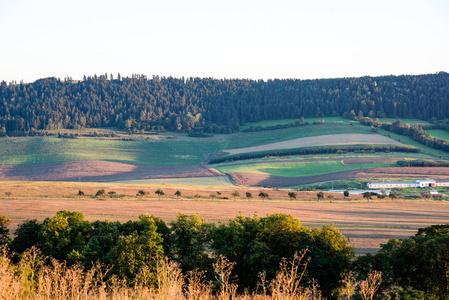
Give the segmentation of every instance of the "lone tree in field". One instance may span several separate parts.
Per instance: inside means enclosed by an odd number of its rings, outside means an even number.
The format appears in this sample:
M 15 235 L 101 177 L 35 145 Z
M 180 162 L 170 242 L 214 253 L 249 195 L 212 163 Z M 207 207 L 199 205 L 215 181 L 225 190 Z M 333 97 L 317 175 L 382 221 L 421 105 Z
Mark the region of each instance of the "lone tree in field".
M 265 200 L 265 198 L 268 198 L 268 194 L 265 192 L 261 191 L 258 196 L 262 198 L 262 200 Z
M 371 198 L 372 200 L 372 193 L 370 192 L 366 192 L 364 193 L 363 194 L 363 198 L 365 198 L 369 201 Z
M 160 201 L 160 197 L 164 195 L 165 195 L 165 194 L 162 189 L 157 189 L 155 192 L 155 194 L 157 194 Z
M 235 190 L 232 194 L 232 195 L 234 199 L 234 201 L 236 201 L 236 197 L 239 197 L 239 193 L 236 191 Z
M 105 190 L 103 189 L 99 190 L 98 190 L 95 196 L 97 197 L 101 197 L 101 196 L 105 195 Z
M 249 199 L 252 198 L 252 193 L 250 192 L 246 192 L 246 197 L 249 202 Z
M 296 199 L 297 193 L 293 192 L 289 192 L 288 195 L 290 199 L 291 200 Z
M 173 194 L 177 197 L 177 201 L 181 195 L 181 192 L 178 190 Z
M 137 194 L 136 195 L 136 196 L 141 197 L 141 198 L 147 194 L 148 193 L 143 190 L 139 190 Z
M 342 193 L 344 194 L 344 198 L 349 197 L 349 191 L 347 189 Z
M 83 191 L 81 189 L 80 191 L 79 189 L 78 194 L 79 199 L 80 197 L 85 195 Z
M 320 192 L 317 193 L 317 196 L 318 202 L 319 200 L 324 198 L 324 193 L 320 191 Z
M 8 191 L 9 192 L 5 192 L 5 194 L 9 199 L 11 197 L 12 193 Z

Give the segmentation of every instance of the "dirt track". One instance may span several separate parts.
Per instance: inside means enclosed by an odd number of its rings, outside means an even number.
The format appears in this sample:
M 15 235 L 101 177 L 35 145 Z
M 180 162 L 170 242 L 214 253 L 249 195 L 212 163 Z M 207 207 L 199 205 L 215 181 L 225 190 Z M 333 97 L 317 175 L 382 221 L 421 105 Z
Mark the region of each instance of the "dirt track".
M 71 181 L 94 182 L 109 182 L 142 179 L 171 178 L 176 177 L 178 178 L 197 177 L 222 176 L 222 174 L 214 169 L 201 165 L 160 165 L 162 166 L 129 164 L 124 163 L 101 161 L 79 161 L 75 162 L 70 162 L 47 164 L 39 164 L 19 166 L 0 166 L 0 181 Z

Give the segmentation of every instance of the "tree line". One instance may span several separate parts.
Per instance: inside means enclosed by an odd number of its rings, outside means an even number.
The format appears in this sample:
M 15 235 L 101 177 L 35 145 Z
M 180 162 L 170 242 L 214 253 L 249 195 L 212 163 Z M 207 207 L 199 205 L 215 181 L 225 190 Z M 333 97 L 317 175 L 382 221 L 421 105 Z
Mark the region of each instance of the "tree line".
M 449 127 L 440 124 L 434 125 L 430 125 L 424 126 L 420 124 L 411 125 L 407 123 L 404 124 L 401 120 L 396 120 L 392 123 L 388 122 L 380 122 L 377 118 L 373 119 L 368 117 L 364 117 L 360 119 L 360 123 L 367 125 L 372 126 L 372 131 L 376 131 L 376 128 L 380 128 L 403 135 L 412 137 L 416 141 L 422 144 L 435 149 L 444 151 L 449 153 L 449 142 L 446 140 L 434 137 L 424 131 L 425 126 L 430 129 L 441 129 L 445 130 Z
M 62 80 L 54 78 L 45 78 L 28 84 L 12 82 L 8 84 L 4 81 L 0 83 L 0 134 L 13 136 L 18 135 L 34 135 L 37 131 L 55 129 L 113 126 L 128 130 L 154 130 L 195 131 L 230 133 L 237 131 L 241 124 L 271 119 L 298 119 L 302 117 L 322 117 L 331 116 L 384 118 L 382 117 L 417 118 L 425 120 L 446 118 L 449 111 L 449 74 L 442 72 L 436 74 L 413 76 L 390 76 L 307 80 L 291 79 L 266 81 L 262 80 L 154 77 L 148 78 L 142 75 L 135 75 L 128 77 L 106 75 L 84 77 L 82 81 L 75 81 L 70 78 Z
M 352 152 L 366 152 L 370 153 L 379 152 L 397 152 L 418 153 L 419 149 L 413 146 L 400 144 L 357 144 L 353 145 L 343 145 L 321 146 L 306 147 L 289 149 L 272 150 L 264 151 L 243 153 L 223 156 L 212 159 L 207 163 L 213 164 L 243 160 L 276 156 L 308 155 L 313 154 L 345 153 Z

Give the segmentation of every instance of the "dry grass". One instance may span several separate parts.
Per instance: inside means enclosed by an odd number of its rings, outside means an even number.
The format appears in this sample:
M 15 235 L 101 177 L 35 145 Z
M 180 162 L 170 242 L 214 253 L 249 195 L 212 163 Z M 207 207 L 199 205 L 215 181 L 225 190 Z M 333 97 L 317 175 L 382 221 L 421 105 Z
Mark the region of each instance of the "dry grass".
M 51 265 L 36 264 L 36 261 L 43 261 L 40 254 L 36 249 L 32 248 L 16 266 L 12 263 L 6 251 L 3 247 L 0 254 L 0 299 L 14 300 L 19 299 L 50 299 L 54 300 L 77 299 L 174 299 L 185 300 L 189 299 L 206 300 L 223 300 L 238 299 L 242 300 L 257 299 L 275 299 L 279 300 L 294 299 L 322 299 L 317 286 L 313 284 L 308 288 L 304 288 L 299 285 L 307 265 L 307 261 L 303 261 L 305 252 L 295 255 L 291 262 L 283 261 L 276 277 L 271 283 L 266 283 L 263 276 L 260 277 L 265 288 L 258 293 L 240 295 L 236 293 L 237 285 L 232 282 L 231 273 L 234 264 L 230 262 L 224 257 L 220 257 L 214 266 L 217 280 L 215 284 L 219 288 L 213 293 L 212 284 L 203 280 L 202 274 L 197 271 L 192 272 L 187 276 L 182 274 L 178 264 L 167 259 L 158 260 L 156 273 L 157 281 L 157 287 L 152 287 L 147 284 L 151 271 L 149 266 L 142 268 L 133 285 L 129 285 L 126 280 L 120 280 L 116 276 L 106 280 L 107 269 L 99 264 L 87 272 L 77 265 L 68 268 L 65 264 L 53 260 Z

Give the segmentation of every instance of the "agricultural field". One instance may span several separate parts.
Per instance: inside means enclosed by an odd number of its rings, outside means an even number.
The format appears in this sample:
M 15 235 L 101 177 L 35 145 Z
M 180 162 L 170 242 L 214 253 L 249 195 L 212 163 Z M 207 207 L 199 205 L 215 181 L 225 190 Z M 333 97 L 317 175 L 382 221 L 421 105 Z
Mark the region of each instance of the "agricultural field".
M 449 141 L 449 132 L 444 130 L 439 129 L 436 129 L 432 130 L 426 130 L 426 133 L 429 133 L 431 136 L 448 141 Z
M 278 212 L 288 214 L 300 220 L 303 225 L 312 228 L 333 224 L 347 237 L 355 248 L 357 255 L 378 250 L 380 243 L 384 243 L 391 238 L 407 237 L 414 234 L 417 229 L 433 224 L 445 223 L 449 217 L 449 203 L 445 201 L 416 200 L 412 201 L 377 199 L 367 201 L 360 195 L 352 195 L 344 201 L 341 194 L 325 193 L 325 200 L 316 201 L 316 192 L 298 192 L 297 199 L 291 201 L 287 194 L 290 190 L 257 189 L 253 188 L 201 188 L 187 187 L 179 188 L 181 195 L 178 200 L 174 193 L 178 188 L 160 186 L 121 184 L 79 183 L 59 183 L 5 182 L 0 187 L 0 211 L 11 219 L 10 228 L 13 232 L 17 225 L 26 220 L 35 218 L 41 221 L 47 217 L 53 217 L 59 210 L 81 211 L 88 220 L 105 220 L 125 222 L 129 220 L 136 220 L 140 214 L 147 213 L 160 217 L 166 222 L 174 221 L 179 212 L 190 214 L 198 213 L 209 222 L 226 222 L 240 214 L 247 216 L 257 215 L 262 216 Z M 261 191 L 267 192 L 270 196 L 264 200 L 256 195 Z M 107 195 L 99 197 L 94 196 L 98 189 L 104 189 Z M 162 188 L 166 195 L 158 197 L 155 193 L 156 188 Z M 135 196 L 139 189 L 143 189 L 148 194 L 142 197 Z M 254 196 L 247 200 L 244 194 L 249 191 Z M 232 195 L 236 190 L 239 194 L 234 202 Z M 84 191 L 84 196 L 77 196 L 78 189 Z M 10 191 L 11 195 L 5 197 L 5 191 Z M 327 197 L 333 195 L 332 199 Z
M 219 135 L 203 138 L 188 137 L 186 133 L 146 133 L 129 135 L 123 132 L 117 132 L 112 129 L 66 130 L 51 133 L 54 137 L 59 134 L 78 135 L 76 139 L 49 137 L 10 138 L 0 139 L 0 181 L 62 181 L 85 182 L 115 182 L 122 183 L 206 186 L 226 186 L 230 185 L 249 186 L 294 187 L 310 184 L 322 185 L 326 182 L 359 178 L 385 178 L 390 171 L 390 178 L 401 176 L 446 176 L 446 171 L 442 170 L 437 174 L 424 170 L 420 173 L 409 172 L 405 175 L 396 165 L 396 161 L 405 159 L 428 158 L 448 159 L 448 154 L 430 148 L 416 142 L 410 138 L 380 129 L 373 133 L 370 127 L 341 118 L 324 118 L 326 123 L 255 132 L 240 132 L 235 134 Z M 234 163 L 206 164 L 211 159 L 228 154 L 247 153 L 255 153 L 261 151 L 333 145 L 362 144 L 377 144 L 396 145 L 405 144 L 419 148 L 420 153 L 362 151 L 350 153 L 343 151 L 331 154 L 295 155 L 276 157 L 265 156 L 256 159 L 244 160 Z M 248 124 L 244 126 L 270 126 L 294 122 L 294 120 L 273 120 Z M 311 124 L 322 118 L 306 119 Z
M 293 123 L 296 121 L 300 121 L 300 118 L 296 119 L 290 119 L 272 120 L 268 120 L 257 122 L 250 122 L 243 124 L 245 125 L 240 126 L 240 130 L 245 130 L 250 128 L 251 126 L 256 127 L 260 126 L 262 127 L 266 127 L 280 125 L 284 125 Z M 327 123 L 348 123 L 351 121 L 350 120 L 340 117 L 324 117 L 322 118 L 304 118 L 304 122 L 308 122 L 310 124 L 320 121 L 324 120 L 326 124 Z

